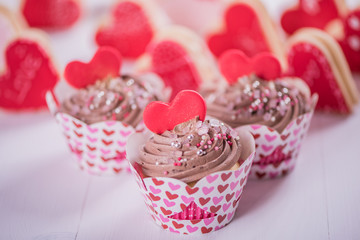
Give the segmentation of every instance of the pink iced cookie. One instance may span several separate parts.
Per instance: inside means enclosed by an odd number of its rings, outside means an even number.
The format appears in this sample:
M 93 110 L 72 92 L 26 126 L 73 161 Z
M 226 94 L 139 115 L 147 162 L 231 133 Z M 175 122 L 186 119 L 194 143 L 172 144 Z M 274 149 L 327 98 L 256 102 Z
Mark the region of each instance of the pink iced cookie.
M 344 0 L 299 0 L 298 4 L 290 9 L 286 10 L 283 14 L 281 18 L 281 25 L 285 32 L 289 34 L 293 34 L 297 30 L 301 28 L 308 27 L 312 27 L 321 29 L 325 29 L 328 23 L 335 19 L 339 18 L 346 13 L 346 6 Z
M 62 29 L 67 28 L 73 25 L 78 19 L 80 17 L 81 11 L 80 0 L 24 0 L 22 4 L 22 13 L 28 23 L 30 27 L 36 27 L 48 29 Z
M 57 72 L 46 48 L 37 41 L 31 39 L 25 36 L 14 39 L 8 46 L 5 53 L 6 59 L 6 70 L 0 77 L 0 107 L 10 110 L 33 109 L 41 108 L 46 106 L 45 95 L 47 91 L 52 89 L 57 82 L 59 77 Z
M 232 49 L 237 49 L 243 51 L 247 56 L 252 57 L 257 54 L 263 52 L 272 52 L 277 56 L 283 65 L 285 61 L 284 51 L 271 19 L 263 5 L 258 1 L 236 1 L 228 5 L 224 14 L 221 26 L 216 28 L 210 33 L 207 36 L 207 44 L 214 55 L 218 57 L 227 50 Z
M 122 56 L 126 58 L 136 58 L 143 54 L 148 44 L 149 44 L 158 28 L 163 22 L 162 15 L 163 13 L 151 3 L 138 1 L 126 0 L 124 1 L 120 1 L 113 7 L 110 19 L 99 27 L 94 38 L 99 46 L 111 46 L 119 50 Z

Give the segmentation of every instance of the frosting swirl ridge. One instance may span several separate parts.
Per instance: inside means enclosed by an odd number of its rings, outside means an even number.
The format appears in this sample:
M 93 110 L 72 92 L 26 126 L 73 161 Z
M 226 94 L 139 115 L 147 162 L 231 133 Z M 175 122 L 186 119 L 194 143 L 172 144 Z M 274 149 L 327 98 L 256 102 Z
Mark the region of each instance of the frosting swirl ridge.
M 217 90 L 210 90 L 208 89 L 203 92 L 207 103 L 209 115 L 217 118 L 235 128 L 243 125 L 254 124 L 266 125 L 275 129 L 279 132 L 283 131 L 290 121 L 310 110 L 309 98 L 306 93 L 301 91 L 290 82 L 295 81 L 300 81 L 295 79 L 289 79 L 289 81 L 267 81 L 260 79 L 254 75 L 250 75 L 239 79 L 234 85 L 228 86 L 223 89 Z
M 175 178 L 187 183 L 196 181 L 214 172 L 231 169 L 239 160 L 241 153 L 241 147 L 236 132 L 232 130 L 226 125 L 214 119 L 202 121 L 195 119 L 178 125 L 171 131 L 167 131 L 160 135 L 154 134 L 145 145 L 140 147 L 140 157 L 137 161 L 142 167 L 142 171 L 146 176 L 155 177 L 168 177 Z
M 139 79 L 127 75 L 123 75 L 115 78 L 111 78 L 104 80 L 97 81 L 94 85 L 91 85 L 83 89 L 81 89 L 69 98 L 64 101 L 61 106 L 60 111 L 67 113 L 84 122 L 90 124 L 106 120 L 117 120 L 135 127 L 141 122 L 143 110 L 148 103 L 152 101 L 157 100 L 156 96 L 147 90 Z

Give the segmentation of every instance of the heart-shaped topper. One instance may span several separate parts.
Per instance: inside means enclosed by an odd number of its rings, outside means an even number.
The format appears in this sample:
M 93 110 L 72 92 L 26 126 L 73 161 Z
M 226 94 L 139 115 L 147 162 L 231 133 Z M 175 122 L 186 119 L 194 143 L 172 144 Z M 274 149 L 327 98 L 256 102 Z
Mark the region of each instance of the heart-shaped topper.
M 52 29 L 61 29 L 69 27 L 76 22 L 80 15 L 81 10 L 80 4 L 78 0 L 24 0 L 22 8 L 22 13 L 30 26 L 35 27 L 45 28 Z
M 45 96 L 47 91 L 52 90 L 58 80 L 58 74 L 52 62 L 45 49 L 36 41 L 31 40 L 27 38 L 18 38 L 11 42 L 6 49 L 6 71 L 0 75 L 0 107 L 13 110 L 26 109 L 35 109 L 47 106 L 46 105 Z
M 322 29 L 324 29 L 329 22 L 340 17 L 346 12 L 346 5 L 342 1 L 336 0 L 299 0 L 299 4 L 296 6 L 284 12 L 281 18 L 281 23 L 283 30 L 289 34 L 293 34 L 297 30 L 301 28 L 308 27 L 312 27 Z
M 188 121 L 197 117 L 202 121 L 205 119 L 206 111 L 206 105 L 204 100 L 199 93 L 191 90 L 183 90 L 177 94 L 175 98 L 169 104 L 167 103 L 156 101 L 149 104 L 145 109 L 143 115 L 144 122 L 147 128 L 151 131 L 155 133 L 160 134 L 168 130 L 173 130 L 175 126 L 181 123 Z
M 234 49 L 225 52 L 220 56 L 219 61 L 219 67 L 222 73 L 227 80 L 229 84 L 233 84 L 237 82 L 238 78 L 244 76 L 249 75 L 253 73 L 260 78 L 267 80 L 274 80 L 281 76 L 281 67 L 279 61 L 270 53 L 265 52 L 257 55 L 252 58 L 248 58 L 242 51 Z
M 111 47 L 100 47 L 95 54 L 89 63 L 85 63 L 78 61 L 73 61 L 67 64 L 64 74 L 65 78 L 70 85 L 76 88 L 83 88 L 89 85 L 94 84 L 97 80 L 101 80 L 109 77 L 113 77 L 118 75 L 120 70 L 122 61 L 121 56 L 117 50 Z

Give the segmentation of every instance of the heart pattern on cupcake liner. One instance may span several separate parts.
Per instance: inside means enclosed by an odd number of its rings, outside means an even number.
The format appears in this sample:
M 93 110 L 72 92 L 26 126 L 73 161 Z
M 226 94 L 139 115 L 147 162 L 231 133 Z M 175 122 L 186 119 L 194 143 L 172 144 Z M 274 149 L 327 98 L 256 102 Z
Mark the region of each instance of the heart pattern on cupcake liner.
M 80 168 L 90 174 L 99 175 L 114 175 L 129 169 L 126 159 L 126 152 L 125 148 L 127 140 L 132 133 L 137 132 L 141 132 L 145 129 L 143 123 L 139 124 L 136 129 L 119 121 L 105 121 L 89 125 L 65 113 L 57 113 L 55 116 L 56 120 L 65 136 L 69 147 Z
M 273 129 L 264 125 L 248 125 L 236 128 L 236 130 L 247 130 L 251 132 L 254 137 L 256 145 L 256 153 L 250 175 L 250 179 L 271 179 L 287 175 L 295 166 L 296 162 L 301 146 L 302 141 L 308 130 L 313 114 L 313 110 L 298 117 L 289 123 L 282 133 L 280 133 Z
M 139 173 L 130 162 L 130 168 L 136 179 L 138 185 L 143 196 L 148 210 L 154 221 L 163 228 L 173 232 L 185 234 L 192 234 L 196 233 L 200 234 L 215 231 L 227 225 L 233 218 L 247 180 L 255 154 L 254 151 L 242 164 L 240 168 L 236 170 L 222 171 L 211 174 L 201 179 L 192 187 L 185 183 L 177 179 L 162 177 L 151 178 L 151 177 L 142 178 Z M 193 212 L 200 211 L 207 213 L 208 217 L 201 219 L 197 219 L 187 220 L 176 218 L 177 213 L 182 213 L 189 210 L 189 206 L 198 208 Z
M 139 158 L 138 148 L 152 135 L 150 133 L 145 139 L 143 134 L 135 134 L 128 140 L 127 149 L 128 154 L 127 158 L 129 162 L 131 171 L 134 176 L 145 201 L 148 211 L 155 222 L 163 228 L 173 232 L 185 234 L 202 234 L 218 230 L 230 223 L 234 215 L 248 178 L 255 154 L 255 142 L 249 131 L 239 131 L 240 143 L 243 147 L 240 167 L 236 170 L 219 171 L 208 175 L 199 180 L 194 184 L 189 185 L 182 181 L 174 178 L 162 177 L 144 177 L 141 170 L 141 166 L 135 161 Z

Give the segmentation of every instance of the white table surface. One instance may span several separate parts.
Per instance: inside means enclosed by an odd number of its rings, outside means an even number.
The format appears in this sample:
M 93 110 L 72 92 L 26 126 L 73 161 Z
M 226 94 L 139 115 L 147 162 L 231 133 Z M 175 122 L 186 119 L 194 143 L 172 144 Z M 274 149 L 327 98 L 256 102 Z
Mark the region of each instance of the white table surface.
M 308 135 L 304 141 L 295 170 L 285 178 L 265 181 L 249 181 L 233 221 L 222 230 L 202 236 L 183 236 L 165 231 L 153 223 L 147 212 L 140 193 L 134 180 L 130 174 L 116 177 L 103 177 L 91 176 L 79 170 L 72 160 L 64 139 L 52 116 L 47 112 L 13 114 L 0 112 L 0 239 L 34 239 L 38 240 L 51 239 L 76 239 L 80 240 L 103 239 L 255 239 L 360 239 L 360 104 L 351 116 L 341 116 L 315 113 Z M 54 55 L 62 69 L 69 60 L 76 58 L 86 59 L 90 57 L 95 50 L 92 35 L 98 20 L 94 17 L 99 12 L 105 12 L 111 1 L 106 1 L 104 6 L 98 1 L 84 1 L 86 5 L 87 13 L 74 27 L 66 31 L 50 34 Z M 278 6 L 289 4 L 284 1 L 275 1 L 270 5 L 269 0 L 266 4 L 273 15 L 279 10 Z M 15 9 L 18 2 L 0 0 L 1 2 Z M 349 1 L 352 7 L 360 1 Z M 360 76 L 356 83 L 360 86 Z

